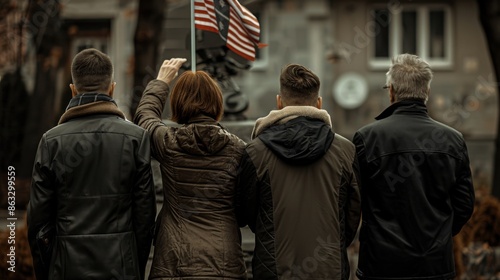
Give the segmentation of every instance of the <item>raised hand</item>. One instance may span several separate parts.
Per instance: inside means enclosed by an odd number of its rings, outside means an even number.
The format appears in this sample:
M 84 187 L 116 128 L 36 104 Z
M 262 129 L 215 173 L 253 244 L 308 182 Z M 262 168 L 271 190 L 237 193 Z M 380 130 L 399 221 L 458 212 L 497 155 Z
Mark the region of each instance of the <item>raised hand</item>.
M 164 61 L 160 69 L 158 74 L 157 79 L 162 81 L 168 84 L 169 83 L 178 75 L 178 71 L 182 65 L 183 64 L 188 60 L 184 58 L 173 58 L 169 60 L 164 60 Z

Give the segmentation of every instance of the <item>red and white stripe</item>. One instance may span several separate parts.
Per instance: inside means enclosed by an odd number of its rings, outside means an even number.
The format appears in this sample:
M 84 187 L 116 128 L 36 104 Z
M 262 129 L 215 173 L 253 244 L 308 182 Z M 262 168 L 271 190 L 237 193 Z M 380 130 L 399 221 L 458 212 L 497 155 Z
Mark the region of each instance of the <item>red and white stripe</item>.
M 218 33 L 218 28 L 215 13 L 214 5 L 213 0 L 195 0 L 194 5 L 195 27 L 199 29 Z
M 245 29 L 246 33 L 255 44 L 258 44 L 260 39 L 260 25 L 256 17 L 236 0 L 227 0 L 231 7 L 231 11 L 236 13 L 239 19 L 238 21 L 242 23 Z
M 246 59 L 251 61 L 255 60 L 255 46 L 259 44 L 260 32 L 260 25 L 256 17 L 244 7 L 237 0 L 223 0 L 230 5 L 230 15 L 227 39 L 226 43 L 229 49 Z M 213 0 L 195 0 L 195 26 L 199 29 L 218 33 L 219 31 L 215 14 L 214 4 Z

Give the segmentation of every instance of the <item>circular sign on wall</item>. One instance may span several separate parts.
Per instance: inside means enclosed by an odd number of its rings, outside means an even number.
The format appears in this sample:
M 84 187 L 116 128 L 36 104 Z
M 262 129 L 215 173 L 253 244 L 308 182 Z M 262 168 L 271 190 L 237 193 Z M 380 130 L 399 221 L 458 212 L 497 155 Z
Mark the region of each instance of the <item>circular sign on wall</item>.
M 337 79 L 333 89 L 333 96 L 335 100 L 342 108 L 349 109 L 354 109 L 360 106 L 366 100 L 368 93 L 368 86 L 366 81 L 361 75 L 354 73 L 345 73 Z

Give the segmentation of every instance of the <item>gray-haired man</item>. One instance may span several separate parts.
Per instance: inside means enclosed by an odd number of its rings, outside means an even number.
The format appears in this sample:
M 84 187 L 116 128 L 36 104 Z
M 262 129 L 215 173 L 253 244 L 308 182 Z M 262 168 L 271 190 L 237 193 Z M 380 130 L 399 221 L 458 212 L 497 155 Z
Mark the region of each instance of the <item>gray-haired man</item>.
M 359 165 L 363 220 L 360 235 L 360 251 L 357 275 L 360 279 L 452 279 L 455 275 L 452 236 L 458 233 L 473 213 L 474 194 L 467 150 L 463 136 L 457 131 L 430 118 L 425 105 L 430 92 L 430 85 L 433 75 L 428 63 L 414 55 L 404 54 L 395 57 L 387 74 L 387 84 L 391 105 L 378 116 L 375 122 L 360 129 L 355 135 L 353 140 Z

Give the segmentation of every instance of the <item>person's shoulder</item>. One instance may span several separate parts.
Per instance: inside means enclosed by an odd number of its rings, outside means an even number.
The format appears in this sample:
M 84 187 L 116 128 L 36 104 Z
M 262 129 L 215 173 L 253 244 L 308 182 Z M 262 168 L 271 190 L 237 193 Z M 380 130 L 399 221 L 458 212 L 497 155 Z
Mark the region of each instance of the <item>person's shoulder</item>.
M 226 147 L 231 147 L 226 151 L 228 152 L 230 156 L 237 158 L 238 162 L 241 158 L 241 157 L 245 152 L 246 146 L 247 148 L 247 143 L 241 139 L 236 135 L 232 133 L 228 132 L 229 138 L 229 142 L 230 144 Z
M 126 119 L 121 118 L 117 116 L 107 116 L 106 117 L 95 119 L 95 121 L 91 122 L 86 118 L 77 119 L 64 123 L 58 125 L 49 130 L 46 134 L 51 137 L 69 133 L 74 134 L 83 133 L 82 130 L 91 130 L 99 128 L 100 133 L 117 133 L 132 136 L 138 137 L 142 137 L 146 130 L 130 121 Z
M 444 132 L 445 132 L 461 137 L 463 137 L 462 133 L 456 129 L 448 125 L 435 120 L 431 118 L 431 120 L 435 128 Z
M 438 142 L 443 142 L 454 143 L 462 147 L 465 143 L 465 139 L 462 133 L 456 129 L 452 127 L 438 121 L 431 119 L 433 128 L 430 131 L 430 138 Z
M 227 129 L 225 126 L 219 125 L 218 124 L 217 128 L 219 131 L 227 135 L 232 142 L 237 143 L 242 142 L 246 144 L 240 137 L 231 130 Z
M 116 125 L 116 129 L 120 131 L 119 132 L 130 135 L 130 136 L 141 137 L 146 133 L 146 130 L 143 128 L 126 119 L 117 118 L 117 119 L 112 120 L 114 121 Z
M 388 125 L 389 125 L 388 121 L 388 117 L 384 119 L 376 120 L 361 127 L 357 130 L 357 133 L 363 134 L 375 129 L 382 129 Z
M 329 150 L 325 156 L 331 159 L 332 158 L 340 158 L 347 161 L 347 162 L 351 162 L 354 158 L 356 149 L 354 144 L 348 139 L 342 135 L 335 133 L 334 138 L 328 150 Z
M 63 124 L 59 124 L 46 131 L 43 136 L 47 139 L 50 139 L 58 136 L 63 135 L 67 133 L 71 133 L 72 129 L 72 127 L 71 123 L 61 123 Z
M 343 136 L 337 133 L 335 133 L 334 138 L 332 145 L 337 145 L 343 148 L 355 149 L 353 148 L 355 148 L 354 144 L 350 140 Z
M 253 156 L 262 155 L 269 149 L 259 137 L 257 137 L 247 142 L 245 149 L 248 154 Z
M 127 129 L 131 129 L 135 131 L 145 131 L 145 129 L 144 129 L 138 125 L 133 123 L 133 122 L 127 119 L 117 118 L 113 120 L 113 121 Z
M 230 140 L 233 144 L 233 145 L 239 149 L 244 149 L 247 145 L 248 144 L 244 141 L 238 136 L 237 135 L 230 132 L 226 131 L 228 135 Z

